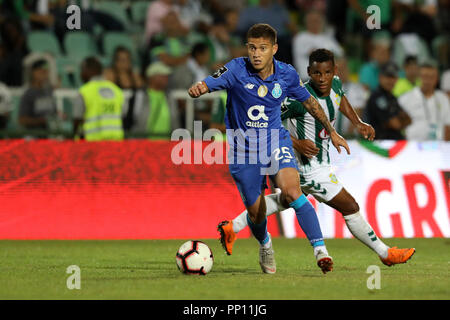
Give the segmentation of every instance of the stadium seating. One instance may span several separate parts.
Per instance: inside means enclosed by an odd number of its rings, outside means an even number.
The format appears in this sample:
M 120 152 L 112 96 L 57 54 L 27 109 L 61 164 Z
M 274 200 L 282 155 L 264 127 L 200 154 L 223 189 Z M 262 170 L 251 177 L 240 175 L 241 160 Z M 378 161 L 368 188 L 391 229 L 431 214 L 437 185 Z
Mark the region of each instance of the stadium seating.
M 20 125 L 18 121 L 19 115 L 20 96 L 16 95 L 12 95 L 11 100 L 12 105 L 13 105 L 12 109 L 6 129 L 9 130 L 16 130 L 20 128 Z
M 44 31 L 33 31 L 28 34 L 27 40 L 27 44 L 30 50 L 34 52 L 44 52 L 49 53 L 56 57 L 61 56 L 61 49 L 58 41 L 56 37 L 52 32 Z
M 64 46 L 67 56 L 75 60 L 80 61 L 89 56 L 93 55 L 97 55 L 98 53 L 97 47 L 92 37 L 89 33 L 81 31 L 75 32 L 68 32 L 64 39 Z
M 61 83 L 62 87 L 67 88 L 78 88 L 81 84 L 79 72 L 79 66 L 81 61 L 77 59 L 72 59 L 65 56 L 61 56 L 56 59 L 56 62 L 59 75 L 61 79 Z
M 124 28 L 129 29 L 130 27 L 130 23 L 125 8 L 119 3 L 115 1 L 99 1 L 95 3 L 95 9 L 102 12 L 109 14 L 115 18 L 123 24 Z
M 142 25 L 144 24 L 146 19 L 148 6 L 150 1 L 136 1 L 132 3 L 131 4 L 131 16 L 132 20 L 135 24 Z

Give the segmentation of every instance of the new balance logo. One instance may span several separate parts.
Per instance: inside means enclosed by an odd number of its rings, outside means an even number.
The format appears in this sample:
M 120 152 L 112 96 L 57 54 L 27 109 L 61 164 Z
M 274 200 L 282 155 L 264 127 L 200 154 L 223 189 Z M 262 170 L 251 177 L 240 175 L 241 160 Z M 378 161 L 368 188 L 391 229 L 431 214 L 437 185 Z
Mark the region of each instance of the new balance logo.
M 250 83 L 247 83 L 244 87 L 247 89 L 251 90 L 252 89 L 256 86 L 255 85 Z

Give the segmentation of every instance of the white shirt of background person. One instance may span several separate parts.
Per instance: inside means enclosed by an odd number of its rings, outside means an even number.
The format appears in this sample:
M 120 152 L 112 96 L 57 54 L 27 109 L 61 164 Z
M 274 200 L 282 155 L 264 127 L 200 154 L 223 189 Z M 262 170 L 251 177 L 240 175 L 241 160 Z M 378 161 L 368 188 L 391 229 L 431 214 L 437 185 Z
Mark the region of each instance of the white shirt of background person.
M 428 97 L 425 97 L 420 88 L 417 87 L 412 90 L 399 97 L 399 102 L 402 108 L 408 113 L 412 120 L 411 125 L 406 128 L 405 133 L 408 140 L 422 141 L 433 140 L 444 140 L 445 128 L 450 126 L 450 106 L 448 97 L 440 90 L 435 90 L 432 96 Z

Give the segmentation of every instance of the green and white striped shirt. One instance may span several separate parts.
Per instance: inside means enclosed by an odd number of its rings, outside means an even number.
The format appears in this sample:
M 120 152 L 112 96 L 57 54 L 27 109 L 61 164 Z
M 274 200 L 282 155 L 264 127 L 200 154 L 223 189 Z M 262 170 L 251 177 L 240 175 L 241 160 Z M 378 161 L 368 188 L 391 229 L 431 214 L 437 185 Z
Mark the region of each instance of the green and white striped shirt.
M 302 103 L 293 99 L 287 98 L 282 102 L 282 119 L 287 121 L 287 128 L 292 136 L 298 139 L 308 139 L 314 142 L 319 149 L 319 153 L 315 156 L 309 159 L 295 151 L 299 164 L 301 172 L 309 172 L 322 165 L 330 163 L 329 148 L 329 142 L 330 138 L 329 134 L 324 128 L 321 123 L 316 120 L 305 108 Z M 342 84 L 339 78 L 335 76 L 332 81 L 332 88 L 329 96 L 325 97 L 319 97 L 317 92 L 313 89 L 309 81 L 305 83 L 305 86 L 312 96 L 314 96 L 322 107 L 331 123 L 334 126 L 342 97 L 345 93 L 342 88 Z

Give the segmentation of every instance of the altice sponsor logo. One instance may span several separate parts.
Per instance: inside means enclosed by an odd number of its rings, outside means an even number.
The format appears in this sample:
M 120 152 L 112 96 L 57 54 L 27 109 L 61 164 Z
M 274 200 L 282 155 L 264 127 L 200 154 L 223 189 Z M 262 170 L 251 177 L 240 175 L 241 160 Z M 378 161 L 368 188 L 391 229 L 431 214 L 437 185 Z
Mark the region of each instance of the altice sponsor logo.
M 265 107 L 264 105 L 255 105 L 251 107 L 250 107 L 247 112 L 248 118 L 252 121 L 247 121 L 246 124 L 248 127 L 255 128 L 267 128 L 268 126 L 268 122 L 266 122 L 270 119 L 268 118 L 264 111 Z M 259 122 L 260 119 L 264 120 L 264 122 Z

